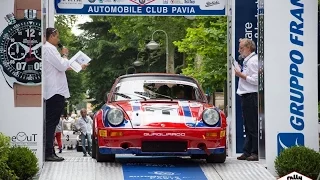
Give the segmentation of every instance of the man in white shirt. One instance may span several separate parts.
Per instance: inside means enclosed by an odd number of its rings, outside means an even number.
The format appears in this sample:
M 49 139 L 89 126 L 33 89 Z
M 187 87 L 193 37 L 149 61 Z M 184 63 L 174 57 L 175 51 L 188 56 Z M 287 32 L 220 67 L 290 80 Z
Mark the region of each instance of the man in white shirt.
M 67 80 L 65 72 L 67 70 L 72 70 L 69 66 L 68 59 L 68 49 L 64 48 L 61 49 L 62 57 L 57 48 L 59 43 L 59 33 L 57 29 L 53 28 L 46 28 L 46 42 L 43 46 L 43 77 L 44 81 L 43 86 L 44 88 L 43 95 L 45 102 L 45 122 L 46 126 L 45 135 L 45 161 L 63 161 L 63 158 L 59 157 L 55 154 L 53 146 L 55 129 L 58 124 L 65 105 L 65 99 L 70 97 Z M 87 65 L 83 65 L 82 68 L 84 69 Z
M 83 152 L 84 156 L 87 156 L 86 145 L 86 140 L 87 138 L 88 149 L 88 153 L 91 157 L 92 156 L 91 151 L 92 139 L 91 134 L 92 136 L 92 130 L 93 120 L 87 114 L 87 110 L 83 108 L 80 112 L 81 116 L 76 123 L 76 129 L 81 131 L 81 140 Z
M 239 68 L 235 68 L 235 75 L 239 77 L 239 82 L 237 92 L 237 94 L 241 96 L 242 110 L 243 117 L 245 130 L 245 135 L 246 135 L 244 144 L 243 153 L 240 157 L 237 157 L 238 160 L 258 161 L 258 93 L 258 57 L 255 52 L 256 48 L 254 41 L 247 39 L 240 39 L 239 52 L 242 58 L 244 58 L 242 72 Z

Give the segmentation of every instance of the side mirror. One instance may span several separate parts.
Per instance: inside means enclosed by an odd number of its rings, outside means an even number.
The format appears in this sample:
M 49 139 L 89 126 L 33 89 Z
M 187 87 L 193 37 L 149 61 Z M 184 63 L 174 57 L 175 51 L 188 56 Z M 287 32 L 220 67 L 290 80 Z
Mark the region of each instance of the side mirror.
M 206 97 L 208 102 L 210 102 L 210 95 L 209 94 L 205 94 Z
M 108 98 L 110 94 L 108 91 L 105 95 L 104 99 L 107 103 L 108 99 Z

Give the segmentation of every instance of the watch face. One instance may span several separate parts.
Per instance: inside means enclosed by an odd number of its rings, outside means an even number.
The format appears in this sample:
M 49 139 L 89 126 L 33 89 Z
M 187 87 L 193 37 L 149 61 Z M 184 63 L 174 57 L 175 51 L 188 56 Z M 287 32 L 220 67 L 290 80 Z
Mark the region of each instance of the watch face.
M 17 20 L 15 24 L 7 26 L 4 30 L 0 35 L 0 63 L 3 67 L 4 72 L 10 77 L 15 78 L 18 82 L 23 83 L 41 83 L 41 74 L 42 68 L 41 51 L 42 47 L 41 36 L 41 21 L 37 19 L 28 20 L 26 19 Z

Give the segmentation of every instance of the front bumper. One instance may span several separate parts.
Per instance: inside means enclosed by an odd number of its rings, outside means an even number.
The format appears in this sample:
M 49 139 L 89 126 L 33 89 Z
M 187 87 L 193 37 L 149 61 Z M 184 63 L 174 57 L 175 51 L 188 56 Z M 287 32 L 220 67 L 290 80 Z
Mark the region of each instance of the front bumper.
M 122 129 L 104 128 L 102 129 L 98 129 L 97 134 L 98 138 L 99 152 L 102 154 L 133 154 L 150 155 L 154 154 L 173 155 L 209 154 L 208 153 L 220 154 L 225 152 L 226 140 L 225 132 L 226 133 L 225 128 L 207 128 L 173 129 Z M 184 150 L 174 151 L 167 151 L 169 147 L 165 147 L 166 150 L 145 151 L 143 147 L 143 142 L 155 142 L 155 144 L 158 142 L 185 142 L 186 146 Z

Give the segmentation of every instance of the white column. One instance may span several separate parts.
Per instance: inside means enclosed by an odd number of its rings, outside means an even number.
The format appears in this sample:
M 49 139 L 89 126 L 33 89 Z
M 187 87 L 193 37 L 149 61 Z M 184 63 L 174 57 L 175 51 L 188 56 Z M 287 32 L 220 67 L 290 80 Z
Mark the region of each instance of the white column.
M 45 0 L 47 1 L 46 6 L 47 10 L 46 17 L 46 27 L 54 27 L 54 19 L 55 11 L 54 4 L 54 0 Z

